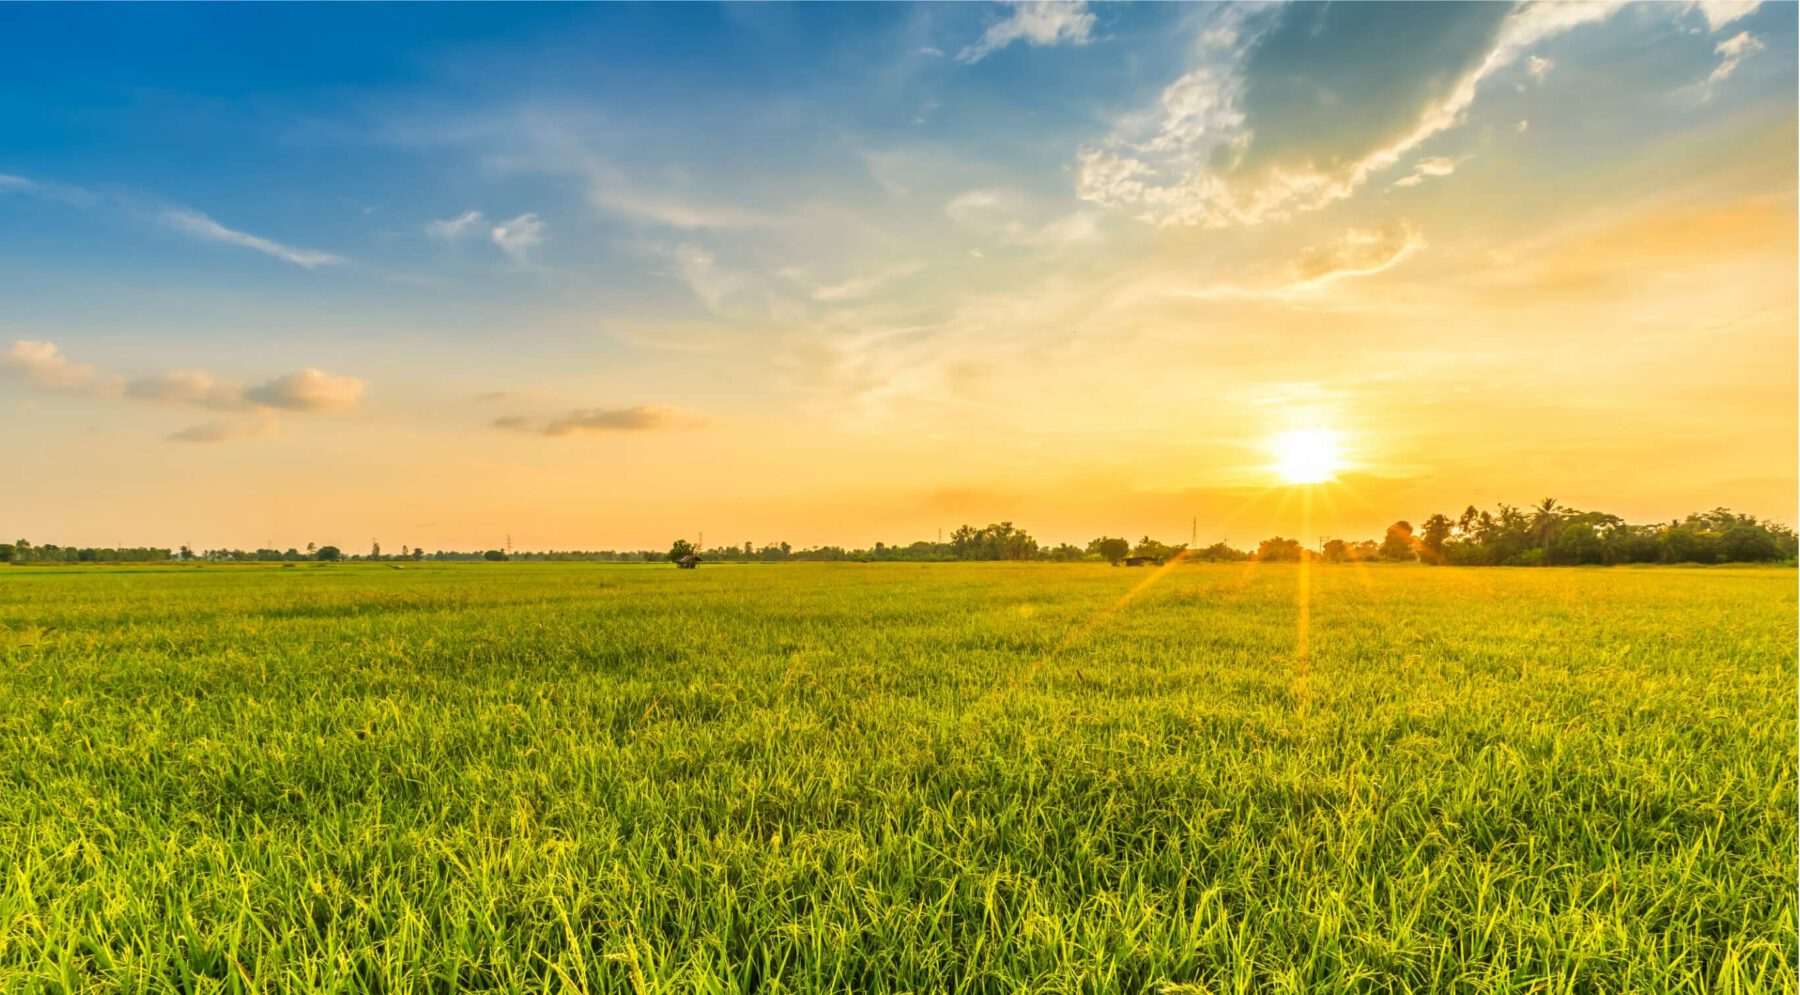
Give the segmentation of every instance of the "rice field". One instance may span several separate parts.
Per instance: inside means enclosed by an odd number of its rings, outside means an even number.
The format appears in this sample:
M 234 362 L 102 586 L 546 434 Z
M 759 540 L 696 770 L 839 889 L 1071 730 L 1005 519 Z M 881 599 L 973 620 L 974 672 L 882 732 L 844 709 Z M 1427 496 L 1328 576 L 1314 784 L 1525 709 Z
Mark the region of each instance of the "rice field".
M 1796 577 L 1793 569 L 1524 569 L 1179 565 L 1156 573 L 1095 565 L 814 564 L 726 567 L 509 564 L 0 569 L 0 992 L 1795 992 L 1796 943 Z

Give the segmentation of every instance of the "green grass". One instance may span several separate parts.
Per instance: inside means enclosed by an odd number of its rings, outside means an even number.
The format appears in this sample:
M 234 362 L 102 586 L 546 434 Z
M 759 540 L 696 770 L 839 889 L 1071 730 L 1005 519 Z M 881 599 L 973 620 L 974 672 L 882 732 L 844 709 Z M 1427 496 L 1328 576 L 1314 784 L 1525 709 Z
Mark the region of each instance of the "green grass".
M 824 565 L 666 567 L 502 565 L 0 570 L 0 992 L 36 991 L 1487 992 L 1796 991 L 1796 578 L 1792 569 L 1516 570 L 1338 567 L 1311 571 L 1308 653 L 1298 653 L 1300 567 L 1176 566 L 1129 600 L 1149 572 L 1084 565 Z

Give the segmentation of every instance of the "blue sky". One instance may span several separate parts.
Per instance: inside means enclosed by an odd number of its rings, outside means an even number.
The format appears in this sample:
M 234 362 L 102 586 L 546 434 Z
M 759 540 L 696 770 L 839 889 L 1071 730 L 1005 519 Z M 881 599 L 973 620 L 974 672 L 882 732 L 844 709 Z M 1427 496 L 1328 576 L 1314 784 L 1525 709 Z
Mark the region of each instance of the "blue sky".
M 1168 531 L 1193 512 L 1279 527 L 1282 511 L 1255 510 L 1267 438 L 1299 423 L 1326 422 L 1346 439 L 1347 530 L 1459 503 L 1558 496 L 1656 517 L 1723 502 L 1791 518 L 1795 7 L 1724 2 L 1653 5 L 363 5 L 0 5 L 0 411 L 0 447 L 53 473 L 14 494 L 13 514 L 47 537 L 142 532 L 146 541 L 263 542 L 264 533 L 412 532 L 423 545 L 478 545 L 505 522 L 542 522 L 533 545 L 631 545 L 675 532 L 847 543 L 901 538 L 966 518 L 1013 517 L 1061 540 L 1097 530 Z M 1645 423 L 1686 456 L 1650 471 Z M 688 465 L 716 470 L 703 494 L 669 483 Z M 297 493 L 288 470 L 349 477 Z M 1530 444 L 1490 428 L 1508 418 L 1533 427 Z M 1698 359 L 1697 328 L 1734 346 Z M 128 495 L 101 515 L 89 494 Z

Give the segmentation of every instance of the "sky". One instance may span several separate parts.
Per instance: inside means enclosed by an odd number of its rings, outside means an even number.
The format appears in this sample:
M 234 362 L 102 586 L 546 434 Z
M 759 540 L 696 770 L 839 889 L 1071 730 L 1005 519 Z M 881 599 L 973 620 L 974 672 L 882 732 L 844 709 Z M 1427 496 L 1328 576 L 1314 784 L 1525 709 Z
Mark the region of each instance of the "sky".
M 861 546 L 1009 519 L 1049 543 L 1113 534 L 1248 545 L 1270 534 L 1377 536 L 1389 521 L 1544 498 L 1652 522 L 1722 505 L 1793 524 L 1796 504 L 1796 6 L 1712 0 L 1697 3 L 1089 5 L 0 5 L 0 463 L 0 531 L 57 544 L 469 549 L 657 548 L 675 538 Z M 1279 474 L 1280 440 L 1299 430 L 1335 446 L 1334 480 L 1302 488 Z

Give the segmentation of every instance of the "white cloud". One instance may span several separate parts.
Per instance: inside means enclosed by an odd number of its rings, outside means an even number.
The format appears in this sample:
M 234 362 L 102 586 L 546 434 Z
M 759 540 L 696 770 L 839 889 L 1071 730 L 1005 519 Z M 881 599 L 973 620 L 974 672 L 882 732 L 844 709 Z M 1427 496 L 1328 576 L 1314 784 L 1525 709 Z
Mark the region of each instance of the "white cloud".
M 16 340 L 6 354 L 0 356 L 0 374 L 24 380 L 41 389 L 68 392 L 89 392 L 107 388 L 116 384 L 116 380 L 93 365 L 72 362 L 60 352 L 55 344 L 45 341 Z
M 1098 217 L 1091 211 L 1079 210 L 1045 220 L 1046 208 L 1020 192 L 1005 188 L 976 188 L 957 195 L 945 203 L 944 214 L 961 227 L 993 239 L 1001 244 L 1049 249 L 1065 248 L 1100 237 Z
M 269 381 L 261 385 L 243 391 L 243 397 L 250 402 L 267 407 L 309 412 L 326 412 L 347 410 L 355 406 L 366 385 L 362 380 L 353 377 L 337 376 L 312 368 L 308 368 Z
M 1417 186 L 1426 179 L 1447 176 L 1453 174 L 1457 165 L 1457 161 L 1448 157 L 1438 156 L 1419 160 L 1412 173 L 1396 181 L 1392 186 L 1401 188 Z
M 1051 46 L 1063 43 L 1080 45 L 1088 43 L 1095 19 L 1084 1 L 1058 2 L 1051 0 L 1022 0 L 1011 4 L 1011 10 L 1006 18 L 989 26 L 981 39 L 960 51 L 956 59 L 965 63 L 973 63 L 1018 41 L 1024 41 L 1032 47 Z
M 1346 156 L 1342 165 L 1323 169 L 1309 163 L 1270 167 L 1251 176 L 1232 173 L 1254 141 L 1255 125 L 1243 113 L 1247 45 L 1207 56 L 1216 60 L 1189 71 L 1164 90 L 1155 112 L 1126 119 L 1109 139 L 1078 151 L 1077 194 L 1090 202 L 1128 211 L 1149 224 L 1221 227 L 1284 219 L 1350 197 L 1373 176 L 1392 167 L 1431 137 L 1460 124 L 1486 78 L 1522 59 L 1529 48 L 1573 28 L 1607 19 L 1623 5 L 1619 0 L 1525 4 L 1506 16 L 1485 56 L 1438 97 L 1423 106 L 1413 126 L 1394 141 L 1358 156 Z
M 1405 220 L 1376 228 L 1352 228 L 1331 242 L 1307 248 L 1296 261 L 1293 267 L 1294 287 L 1318 287 L 1343 278 L 1371 275 L 1393 267 L 1424 246 L 1424 240 L 1415 227 Z
M 1538 81 L 1542 81 L 1554 67 L 1555 63 L 1551 59 L 1531 54 L 1526 61 L 1526 68 L 1529 75 Z
M 425 227 L 427 234 L 440 238 L 449 239 L 457 238 L 475 229 L 483 220 L 482 212 L 475 210 L 468 210 L 454 219 L 430 221 Z
M 494 226 L 490 232 L 490 238 L 499 248 L 518 261 L 523 261 L 531 249 L 543 243 L 545 225 L 535 213 L 526 213 Z
M 1716 32 L 1753 12 L 1761 6 L 1761 0 L 1698 0 L 1692 5 L 1699 9 L 1708 24 L 1709 30 Z
M 163 223 L 175 230 L 199 239 L 249 248 L 308 269 L 345 262 L 341 257 L 327 252 L 292 247 L 258 236 L 226 227 L 203 213 L 187 208 L 164 209 L 158 216 Z
M 1737 34 L 1715 46 L 1715 54 L 1721 55 L 1721 60 L 1706 80 L 1706 85 L 1709 87 L 1723 81 L 1732 75 L 1740 63 L 1749 56 L 1765 47 L 1761 41 L 1746 31 Z

